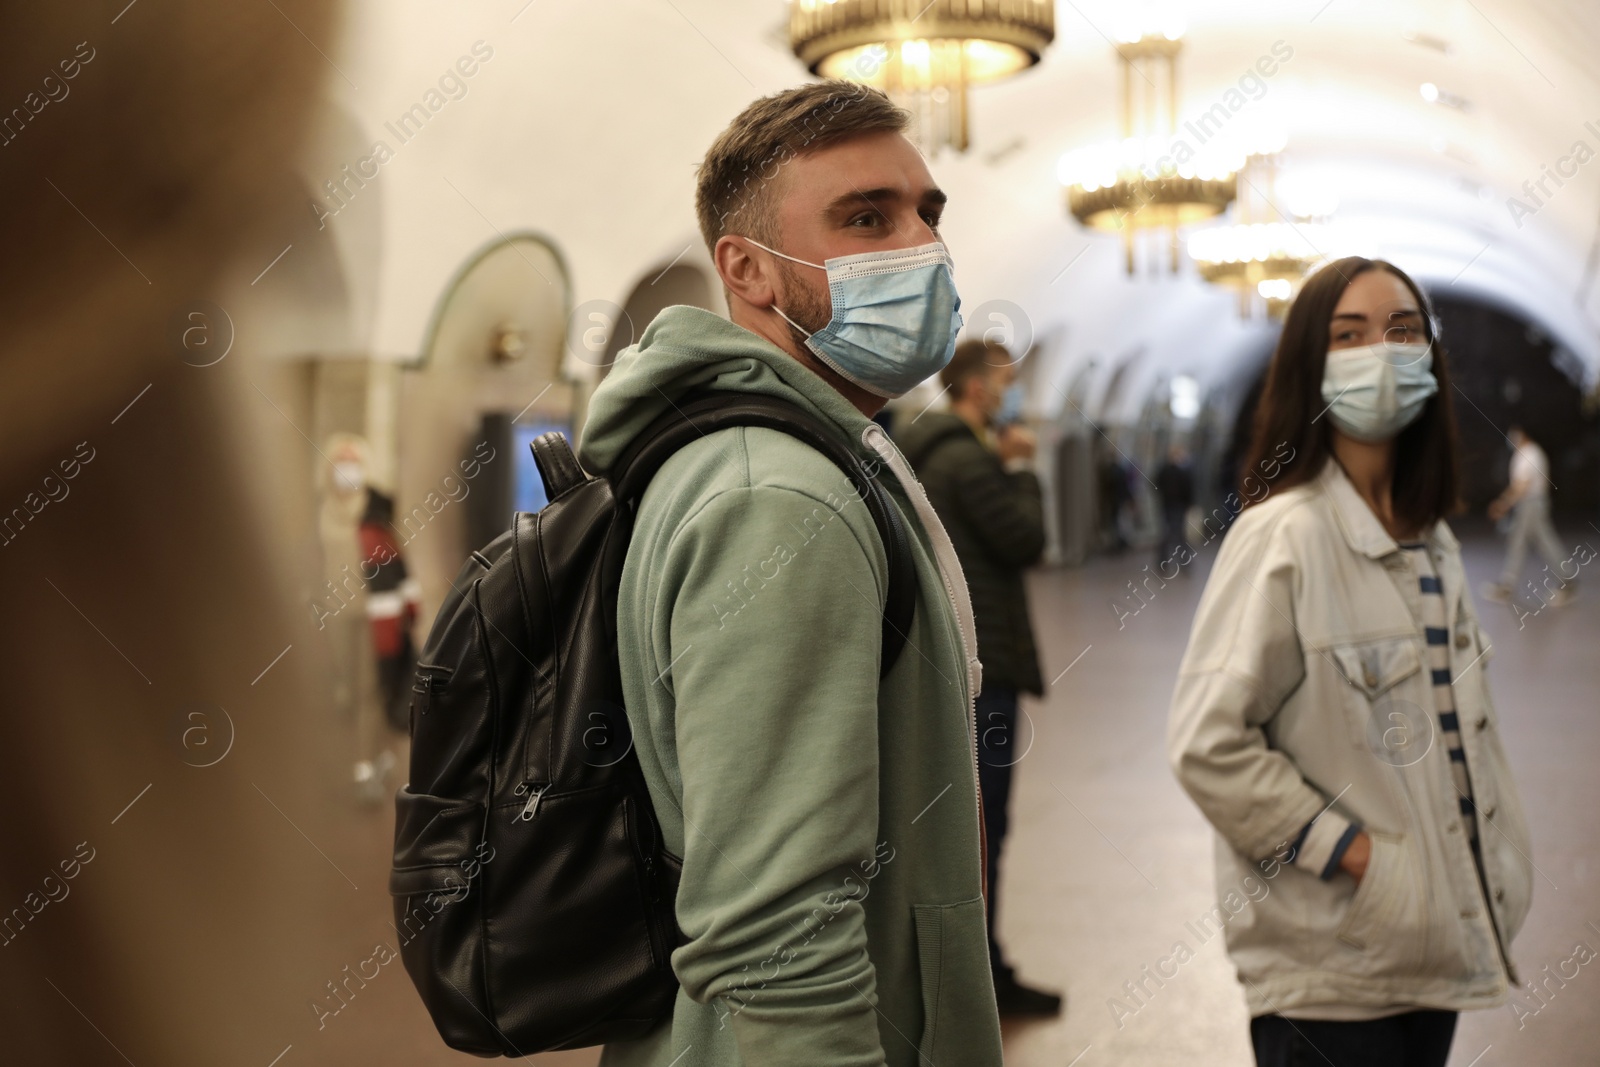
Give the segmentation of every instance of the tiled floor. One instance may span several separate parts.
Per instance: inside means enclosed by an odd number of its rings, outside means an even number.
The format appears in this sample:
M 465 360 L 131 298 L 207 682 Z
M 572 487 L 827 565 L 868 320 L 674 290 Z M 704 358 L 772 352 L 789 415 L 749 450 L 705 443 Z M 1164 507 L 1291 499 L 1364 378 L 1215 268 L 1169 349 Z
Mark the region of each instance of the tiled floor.
M 1127 554 L 1076 570 L 1040 572 L 1033 582 L 1034 609 L 1051 684 L 1045 700 L 1025 705 L 1035 737 L 1019 767 L 1001 934 L 1024 978 L 1068 991 L 1069 1009 L 1062 1021 L 1007 1025 L 1007 1063 L 1016 1066 L 1246 1067 L 1251 1063 L 1242 998 L 1218 936 L 1202 944 L 1184 926 L 1211 905 L 1211 832 L 1167 771 L 1163 743 L 1167 703 L 1204 572 L 1168 583 L 1135 615 L 1126 582 L 1144 577 L 1145 555 Z M 1518 620 L 1506 609 L 1479 603 L 1496 648 L 1490 672 L 1535 839 L 1536 886 L 1533 913 L 1513 948 L 1528 978 L 1571 958 L 1579 941 L 1600 952 L 1600 696 L 1600 578 L 1575 605 Z M 1451 1067 L 1600 1065 L 1600 962 L 1599 958 L 1554 992 L 1536 1014 L 1519 1019 L 1507 1008 L 1462 1019 Z M 443 1050 L 402 972 L 372 984 L 318 1036 L 317 1062 L 429 1067 L 480 1061 Z M 387 899 L 383 892 L 390 816 L 381 810 L 354 817 L 340 859 L 359 857 L 368 890 L 351 899 L 351 952 L 386 935 Z M 1195 955 L 1135 1013 L 1116 1018 L 1107 1002 L 1182 939 Z M 1494 572 L 1500 546 L 1485 536 L 1468 538 L 1467 563 L 1475 584 Z M 596 1062 L 593 1051 L 534 1056 L 549 1067 L 578 1067 Z

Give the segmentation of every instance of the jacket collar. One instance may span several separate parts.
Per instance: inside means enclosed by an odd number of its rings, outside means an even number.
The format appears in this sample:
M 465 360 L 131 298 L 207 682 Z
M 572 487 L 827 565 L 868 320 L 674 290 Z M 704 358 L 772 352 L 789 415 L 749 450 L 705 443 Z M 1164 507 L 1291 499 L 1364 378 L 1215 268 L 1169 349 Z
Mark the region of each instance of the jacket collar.
M 1389 534 L 1353 485 L 1337 460 L 1330 455 L 1317 479 L 1319 485 L 1333 503 L 1335 516 L 1341 531 L 1352 550 L 1372 558 L 1380 558 L 1399 549 L 1397 542 Z M 1452 553 L 1459 545 L 1445 521 L 1433 523 L 1427 539 L 1430 545 Z
M 963 437 L 978 441 L 978 436 L 972 427 L 961 417 L 949 412 L 933 412 L 922 415 L 923 425 L 919 427 L 914 424 L 895 438 L 895 443 L 912 467 L 919 471 L 938 445 L 949 439 Z

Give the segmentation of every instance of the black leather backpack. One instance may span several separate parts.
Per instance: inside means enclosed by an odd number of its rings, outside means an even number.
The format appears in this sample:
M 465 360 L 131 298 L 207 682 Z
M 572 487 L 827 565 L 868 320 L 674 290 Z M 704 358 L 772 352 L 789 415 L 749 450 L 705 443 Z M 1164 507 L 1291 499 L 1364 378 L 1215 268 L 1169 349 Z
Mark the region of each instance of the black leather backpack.
M 902 518 L 871 472 L 829 430 L 791 404 L 766 397 L 714 392 L 691 400 L 642 431 L 606 480 L 586 475 L 561 434 L 544 434 L 531 446 L 551 502 L 539 512 L 515 514 L 512 529 L 466 561 L 434 623 L 416 667 L 411 713 L 410 783 L 399 789 L 391 886 L 401 956 L 446 1045 L 481 1055 L 519 1056 L 641 1036 L 669 1015 L 678 989 L 669 956 L 681 937 L 673 914 L 680 862 L 666 851 L 626 726 L 617 649 L 618 588 L 638 501 L 661 464 L 680 447 L 715 430 L 737 425 L 769 427 L 790 434 L 828 456 L 850 477 L 877 526 L 889 560 L 890 580 L 881 661 L 886 674 L 902 649 L 915 606 L 916 583 Z

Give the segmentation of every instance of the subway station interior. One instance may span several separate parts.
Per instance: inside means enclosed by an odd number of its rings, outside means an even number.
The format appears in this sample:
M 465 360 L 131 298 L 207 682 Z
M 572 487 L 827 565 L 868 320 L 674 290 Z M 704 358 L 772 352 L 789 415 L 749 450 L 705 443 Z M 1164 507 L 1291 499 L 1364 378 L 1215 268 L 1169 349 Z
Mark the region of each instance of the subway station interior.
M 1484 642 L 1483 670 L 1530 837 L 1531 907 L 1509 951 L 1517 975 L 1494 1006 L 1459 1013 L 1450 1067 L 1600 1064 L 1600 622 L 1600 442 L 1600 10 L 1584 0 L 602 0 L 282 0 L 221 6 L 190 0 L 90 0 L 9 14 L 0 47 L 0 211 L 5 219 L 0 568 L 9 687 L 0 756 L 6 859 L 0 866 L 0 1061 L 27 1064 L 451 1065 L 476 1061 L 443 1038 L 395 944 L 396 791 L 407 784 L 418 653 L 474 554 L 549 500 L 529 445 L 551 431 L 577 444 L 659 314 L 678 306 L 735 314 L 695 213 L 697 170 L 717 137 L 752 101 L 828 76 L 876 86 L 912 114 L 906 134 L 949 201 L 937 226 L 960 298 L 961 340 L 997 344 L 1014 359 L 1014 421 L 1032 435 L 1044 541 L 1023 579 L 1043 685 L 1021 697 L 1010 737 L 1010 804 L 993 929 L 1020 980 L 1063 997 L 1059 1012 L 999 1013 L 1005 1063 L 1025 1067 L 1253 1064 L 1250 1000 L 1215 923 L 1218 835 L 1174 773 L 1168 742 L 1175 688 L 1210 575 L 1241 507 L 1237 484 L 1291 304 L 1318 271 L 1351 255 L 1395 264 L 1426 298 L 1433 350 L 1447 352 L 1459 463 L 1453 530 Z M 1556 546 L 1503 576 L 1509 525 L 1488 514 L 1515 478 L 1515 427 L 1541 449 Z M 962 1067 L 882 1014 L 883 1058 L 634 1058 L 629 1063 L 910 1063 Z M 935 372 L 873 416 L 893 440 L 952 401 Z M 601 1064 L 593 1046 L 525 1054 L 551 1067 Z M 1175 511 L 1158 481 L 1181 454 L 1189 499 Z M 1165 554 L 1174 523 L 1193 550 L 1179 567 Z

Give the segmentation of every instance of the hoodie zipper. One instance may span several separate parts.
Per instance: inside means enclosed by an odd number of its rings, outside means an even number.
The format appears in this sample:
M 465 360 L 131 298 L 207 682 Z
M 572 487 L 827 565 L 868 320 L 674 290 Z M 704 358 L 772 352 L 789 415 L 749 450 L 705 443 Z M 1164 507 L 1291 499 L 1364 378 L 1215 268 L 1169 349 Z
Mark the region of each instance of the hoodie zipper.
M 863 442 L 885 461 L 900 483 L 923 525 L 933 545 L 935 562 L 951 606 L 962 650 L 966 675 L 974 788 L 976 796 L 980 776 L 977 745 L 976 690 L 973 684 L 972 664 L 976 658 L 972 651 L 954 583 L 946 567 L 944 556 L 948 554 L 953 565 L 959 567 L 952 545 L 914 473 L 907 469 L 905 460 L 888 441 L 882 428 L 873 422 L 862 431 Z M 977 802 L 978 818 L 982 821 L 981 797 Z

